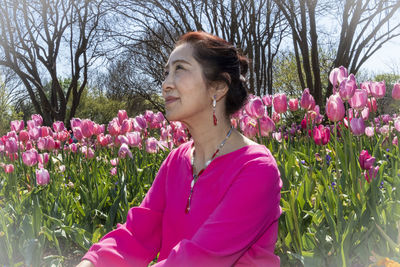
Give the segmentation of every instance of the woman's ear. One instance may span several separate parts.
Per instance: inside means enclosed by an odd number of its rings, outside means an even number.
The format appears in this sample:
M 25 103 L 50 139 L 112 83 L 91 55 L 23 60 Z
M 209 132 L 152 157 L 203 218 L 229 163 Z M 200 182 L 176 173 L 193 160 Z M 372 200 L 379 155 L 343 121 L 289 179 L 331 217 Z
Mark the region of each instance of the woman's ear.
M 216 100 L 218 101 L 226 95 L 229 89 L 229 84 L 231 83 L 231 79 L 229 74 L 225 72 L 221 74 L 225 79 L 225 81 L 222 80 L 214 82 L 212 88 L 211 92 L 210 92 L 212 97 L 216 96 Z

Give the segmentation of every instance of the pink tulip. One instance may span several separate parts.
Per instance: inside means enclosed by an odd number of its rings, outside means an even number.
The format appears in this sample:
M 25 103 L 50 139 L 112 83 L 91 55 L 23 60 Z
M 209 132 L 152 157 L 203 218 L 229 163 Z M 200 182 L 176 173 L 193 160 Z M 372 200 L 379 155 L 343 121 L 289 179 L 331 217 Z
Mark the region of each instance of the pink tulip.
M 369 97 L 373 96 L 372 95 L 371 91 L 372 83 L 373 82 L 368 81 L 360 83 L 360 88 L 367 91 Z
M 149 153 L 157 153 L 158 151 L 159 145 L 158 147 L 158 142 L 154 137 L 150 137 L 146 140 L 145 144 L 146 142 L 146 151 Z
M 162 127 L 162 123 L 164 122 L 164 117 L 162 113 L 160 112 L 158 112 L 154 114 L 152 122 L 150 124 L 150 128 L 154 129 L 158 129 Z
M 139 115 L 135 117 L 135 119 L 137 126 L 141 129 L 137 130 L 136 129 L 134 130 L 139 131 L 147 128 L 147 124 L 146 119 L 142 116 L 144 115 Z
M 331 95 L 328 100 L 326 106 L 326 112 L 328 119 L 334 122 L 336 122 L 342 120 L 345 114 L 345 110 L 343 102 L 338 93 L 333 95 Z
M 32 116 L 31 114 L 31 118 L 34 122 L 36 127 L 37 126 L 41 126 L 43 123 L 43 119 L 41 115 L 39 114 L 33 114 Z
M 39 128 L 40 130 L 39 129 L 40 133 L 40 137 L 44 137 L 48 136 L 52 134 L 51 128 L 46 126 L 43 126 Z
M 367 103 L 369 110 L 374 112 L 375 114 L 377 111 L 377 102 L 375 98 L 373 97 L 372 97 L 368 99 Z
M 282 140 L 282 133 L 280 132 L 273 132 L 272 137 L 277 141 L 280 143 Z
M 262 117 L 264 113 L 264 106 L 262 100 L 258 97 L 253 97 L 252 99 L 251 97 L 244 107 L 247 114 L 253 118 L 257 119 Z
M 117 166 L 119 162 L 119 158 L 115 158 L 110 160 L 111 165 L 115 167 L 116 166 Z
M 265 105 L 265 106 L 270 107 L 272 106 L 272 96 L 270 95 L 265 95 L 262 99 Z
M 118 155 L 121 158 L 126 158 L 124 157 L 129 156 L 131 158 L 133 158 L 132 152 L 130 150 L 127 144 L 122 144 L 119 150 Z
M 399 137 L 395 136 L 392 141 L 392 143 L 394 146 L 398 146 L 398 138 Z
M 22 153 L 22 158 L 25 165 L 30 166 L 36 165 L 38 161 L 38 153 L 35 149 L 31 149 Z
M 365 124 L 363 119 L 361 118 L 353 118 L 350 122 L 350 126 L 351 130 L 354 135 L 359 136 L 365 133 Z
M 66 168 L 65 165 L 61 165 L 59 166 L 59 170 L 61 173 L 65 172 Z
M 363 150 L 360 152 L 359 159 L 360 166 L 363 170 L 367 170 L 371 168 L 374 164 L 376 159 L 370 155 L 369 154 L 367 150 Z
M 259 119 L 261 134 L 261 136 L 269 136 L 269 134 L 275 130 L 275 124 L 271 118 L 266 114 L 261 118 Z
M 62 142 L 66 141 L 70 136 L 69 132 L 67 130 L 63 130 L 65 131 L 58 132 L 56 138 L 57 139 Z
M 105 126 L 104 124 L 98 125 L 100 124 L 95 124 L 94 129 L 94 134 L 97 135 L 101 134 L 105 132 Z
M 339 82 L 339 85 L 343 80 L 344 79 L 348 77 L 348 72 L 346 68 L 342 66 L 338 67 L 340 68 L 335 68 L 330 72 L 329 79 L 334 88 L 336 88 Z
M 341 97 L 343 101 L 350 100 L 348 99 L 352 98 L 357 88 L 356 80 L 354 75 L 352 74 L 350 74 L 348 78 L 346 78 L 340 83 L 339 90 L 340 97 Z
M 38 127 L 34 127 L 30 129 L 29 128 L 29 133 L 30 139 L 35 140 L 37 140 L 40 136 L 40 128 Z
M 84 138 L 82 131 L 83 130 L 79 127 L 74 127 L 73 129 L 72 127 L 73 134 L 76 139 L 80 141 L 81 140 Z
M 5 173 L 10 173 L 14 172 L 14 165 L 12 164 L 6 164 L 5 166 L 4 164 L 4 169 Z
M 153 120 L 154 115 L 153 111 L 149 110 L 146 110 L 143 116 L 147 123 L 150 124 Z
M 81 119 L 77 118 L 72 118 L 70 121 L 71 128 L 78 127 L 82 126 L 81 125 Z
M 55 132 L 60 132 L 65 130 L 65 126 L 63 122 L 61 121 L 55 121 L 53 124 L 53 128 Z
M 303 92 L 300 103 L 301 108 L 305 109 L 306 110 L 312 110 L 315 106 L 315 101 L 313 97 L 310 93 L 308 88 L 305 88 Z
M 124 134 L 129 132 L 133 129 L 133 125 L 132 120 L 128 119 L 125 119 L 124 121 L 123 119 L 120 130 L 120 134 Z
M 289 109 L 293 112 L 297 110 L 298 110 L 298 102 L 299 102 L 297 98 L 295 99 L 289 99 Z
M 272 115 L 272 119 L 275 124 L 277 124 L 280 120 L 280 116 L 277 112 L 273 112 Z
M 326 127 L 321 124 L 317 127 L 317 126 L 314 127 L 313 132 L 313 138 L 316 145 L 325 145 L 329 142 L 330 138 L 330 132 L 329 127 Z
M 22 120 L 15 120 L 10 122 L 10 127 L 12 131 L 19 132 L 24 129 L 24 121 Z
M 130 132 L 126 134 L 126 138 L 127 136 L 129 146 L 139 147 L 141 144 L 141 137 L 139 132 Z
M 39 154 L 38 157 L 39 164 L 40 163 L 44 165 L 48 163 L 49 159 L 49 154 L 47 153 L 42 153 L 44 154 Z
M 77 144 L 75 143 L 73 143 L 69 145 L 70 151 L 74 153 L 76 153 L 78 148 Z
M 81 127 L 82 135 L 87 138 L 90 138 L 94 133 L 94 122 L 89 119 L 84 119 L 81 123 Z
M 128 119 L 128 116 L 126 110 L 119 110 L 118 113 L 118 118 L 119 124 L 123 124 L 121 123 L 126 119 Z
M 380 81 L 382 82 L 373 82 L 371 88 L 371 92 L 374 97 L 378 99 L 383 98 L 385 96 L 386 90 L 385 81 Z
M 373 167 L 365 171 L 364 174 L 365 178 L 369 184 L 372 180 L 373 179 L 375 179 L 377 175 L 379 170 L 379 166 L 375 166 L 377 167 Z
M 364 120 L 368 120 L 369 116 L 369 109 L 370 108 L 366 107 L 361 111 L 361 116 L 363 119 Z
M 110 171 L 111 176 L 115 176 L 117 173 L 117 168 L 115 167 L 113 167 Z
M 50 181 L 50 177 L 49 173 L 46 169 L 42 168 L 36 170 L 36 180 L 37 184 L 43 186 L 43 185 L 47 185 Z
M 374 135 L 374 128 L 369 126 L 370 127 L 366 127 L 365 130 L 365 134 L 369 137 L 373 137 Z
M 119 135 L 117 138 L 120 144 L 129 144 L 129 141 L 127 137 L 123 135 Z
M 21 130 L 19 134 L 19 140 L 23 142 L 25 142 L 29 140 L 29 133 L 25 130 Z
M 17 153 L 18 151 L 18 147 L 17 140 L 15 138 L 12 137 L 8 138 L 5 142 L 5 151 L 7 151 L 9 153 Z
M 80 148 L 80 152 L 87 158 L 90 159 L 94 157 L 94 153 L 93 149 L 89 147 L 89 149 L 87 146 L 83 146 Z
M 247 116 L 242 117 L 242 118 L 240 121 L 240 128 L 244 135 L 249 138 L 252 138 L 257 134 L 258 130 L 258 125 L 257 120 L 256 120 L 251 117 L 246 115 Z
M 282 93 L 277 93 L 279 94 L 275 94 L 273 98 L 273 107 L 276 112 L 280 114 L 283 113 L 285 113 L 287 110 L 287 99 L 286 95 Z
M 27 130 L 29 131 L 31 129 L 36 127 L 35 122 L 32 120 L 28 120 L 27 123 Z
M 400 132 L 400 118 L 397 118 L 394 122 L 395 129 L 399 132 Z
M 107 129 L 111 136 L 115 136 L 119 135 L 120 131 L 120 127 L 121 128 L 119 123 L 118 120 L 113 119 L 113 120 L 109 122 L 108 127 Z
M 400 100 L 400 83 L 395 83 L 392 90 L 392 98 L 396 100 Z
M 104 147 L 111 143 L 112 139 L 111 135 L 107 134 L 108 135 L 104 135 L 102 132 L 101 134 L 97 136 L 97 140 L 100 144 L 100 145 Z
M 356 89 L 354 93 L 353 97 L 350 98 L 349 103 L 352 108 L 358 110 L 362 110 L 367 105 L 368 95 L 366 91 L 362 89 Z

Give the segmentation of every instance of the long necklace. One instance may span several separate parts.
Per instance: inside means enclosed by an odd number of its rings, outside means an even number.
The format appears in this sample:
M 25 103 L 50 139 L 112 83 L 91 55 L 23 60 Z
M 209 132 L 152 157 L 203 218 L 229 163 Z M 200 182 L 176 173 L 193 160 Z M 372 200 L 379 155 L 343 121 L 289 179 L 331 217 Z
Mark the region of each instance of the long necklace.
M 194 160 L 194 147 L 192 147 L 191 164 L 193 172 L 193 179 L 191 183 L 191 188 L 187 203 L 185 212 L 187 213 L 190 211 L 190 207 L 193 190 L 194 186 L 197 181 L 199 177 L 205 170 L 212 161 L 216 157 L 220 150 L 225 144 L 226 142 L 229 138 L 232 132 L 233 128 L 234 127 L 231 127 L 227 134 L 225 138 L 220 144 L 215 152 L 212 156 L 210 160 L 207 161 L 204 168 L 200 170 L 197 174 L 195 173 Z

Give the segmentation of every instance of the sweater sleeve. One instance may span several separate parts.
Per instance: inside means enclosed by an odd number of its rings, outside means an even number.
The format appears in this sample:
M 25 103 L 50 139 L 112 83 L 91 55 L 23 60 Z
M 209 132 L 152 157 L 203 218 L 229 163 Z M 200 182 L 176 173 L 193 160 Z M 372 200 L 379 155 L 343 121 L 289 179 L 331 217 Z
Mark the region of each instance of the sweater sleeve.
M 155 257 L 160 250 L 161 242 L 161 231 L 163 212 L 165 204 L 165 187 L 166 171 L 167 167 L 166 160 L 161 166 L 153 183 L 140 206 L 131 208 L 128 213 L 126 223 L 120 225 L 114 230 L 108 233 L 97 243 L 92 246 L 82 259 L 90 260 L 96 267 L 117 266 L 121 267 L 130 266 L 147 266 Z
M 276 223 L 281 213 L 280 202 L 280 191 L 282 184 L 277 166 L 271 155 L 266 159 L 268 160 L 248 162 L 231 185 L 223 199 L 215 210 L 196 232 L 192 238 L 183 240 L 174 247 L 167 258 L 154 265 L 158 267 L 163 266 L 205 266 L 209 267 L 218 266 L 231 266 L 267 231 L 276 237 L 277 231 Z M 272 240 L 270 246 L 272 255 L 276 240 L 269 238 Z M 271 259 L 274 261 L 265 264 L 267 266 L 276 265 L 276 259 Z

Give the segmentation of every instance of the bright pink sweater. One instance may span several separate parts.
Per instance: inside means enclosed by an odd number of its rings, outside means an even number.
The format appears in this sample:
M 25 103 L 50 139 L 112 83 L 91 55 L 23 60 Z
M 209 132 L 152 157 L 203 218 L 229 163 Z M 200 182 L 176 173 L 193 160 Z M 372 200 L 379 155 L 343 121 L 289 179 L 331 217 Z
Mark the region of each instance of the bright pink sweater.
M 190 266 L 194 267 L 235 266 L 279 266 L 280 260 L 274 253 L 278 230 L 278 219 L 281 213 L 280 202 L 280 191 L 282 184 L 275 160 L 267 148 L 262 145 L 251 145 L 215 158 L 199 178 L 194 187 L 190 212 L 186 215 L 185 210 L 192 180 L 192 170 L 189 157 L 192 142 L 187 142 L 171 152 L 161 166 L 154 182 L 140 206 L 131 208 L 128 213 L 126 223 L 107 234 L 97 243 L 93 245 L 83 258 L 89 260 L 97 266 L 147 266 L 159 252 L 158 263 L 152 266 Z

